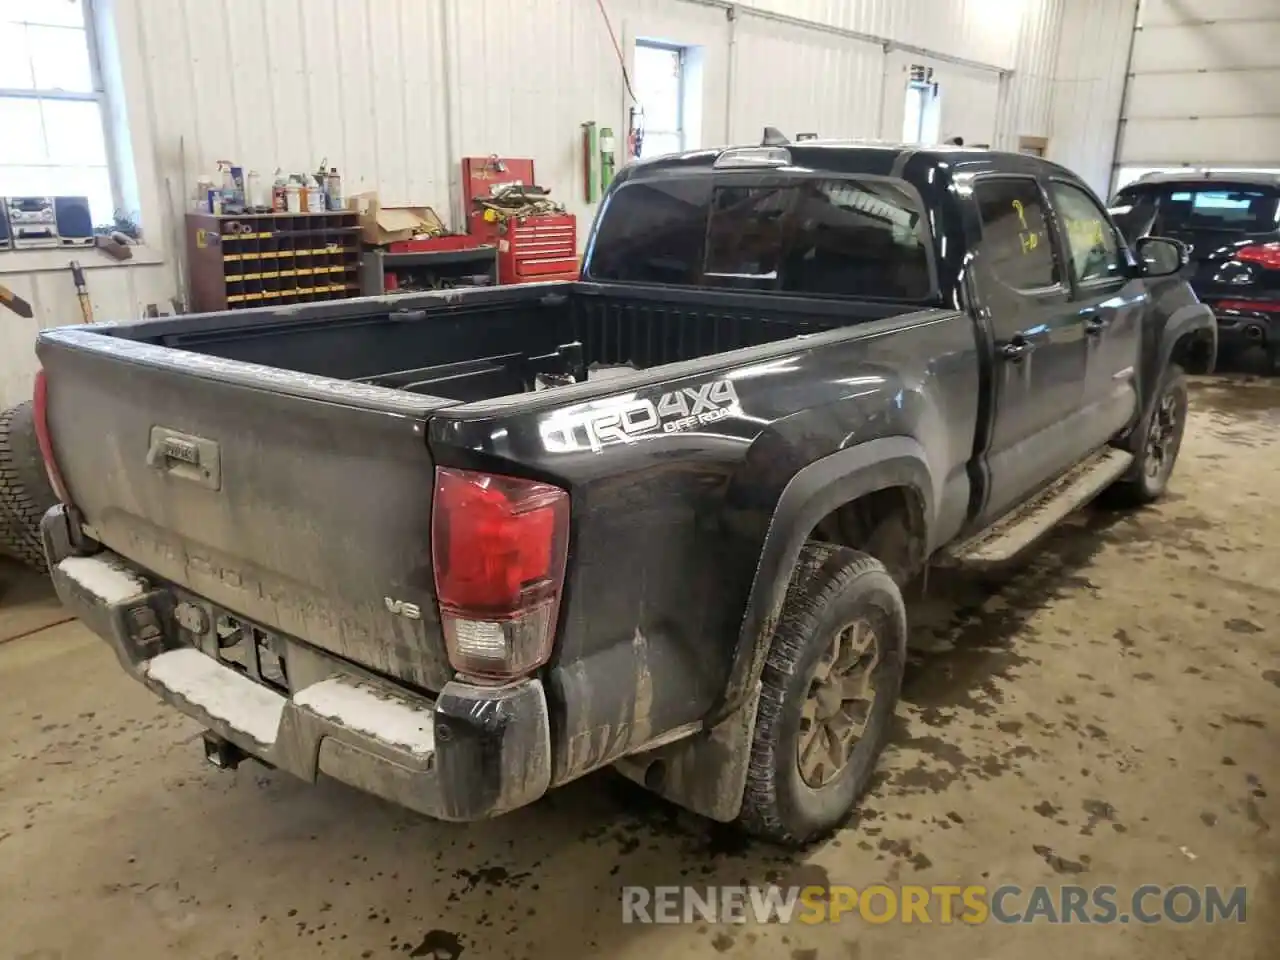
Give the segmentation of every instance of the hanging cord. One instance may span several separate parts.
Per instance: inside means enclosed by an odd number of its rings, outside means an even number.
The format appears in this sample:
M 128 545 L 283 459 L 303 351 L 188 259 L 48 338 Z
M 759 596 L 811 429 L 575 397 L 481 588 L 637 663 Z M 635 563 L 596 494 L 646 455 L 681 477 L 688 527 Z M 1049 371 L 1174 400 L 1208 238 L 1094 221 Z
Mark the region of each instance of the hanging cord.
M 626 90 L 633 102 L 639 102 L 632 89 L 624 55 L 611 23 L 603 0 L 596 1 L 613 44 L 619 63 Z

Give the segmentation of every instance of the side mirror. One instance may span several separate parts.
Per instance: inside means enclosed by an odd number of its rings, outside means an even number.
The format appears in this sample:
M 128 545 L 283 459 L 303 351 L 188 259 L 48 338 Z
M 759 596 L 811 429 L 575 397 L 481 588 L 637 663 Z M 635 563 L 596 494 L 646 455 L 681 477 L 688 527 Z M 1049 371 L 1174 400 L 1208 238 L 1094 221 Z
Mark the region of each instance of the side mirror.
M 1143 237 L 1136 242 L 1136 253 L 1144 276 L 1151 277 L 1171 276 L 1180 272 L 1190 261 L 1186 246 L 1177 240 L 1158 237 Z

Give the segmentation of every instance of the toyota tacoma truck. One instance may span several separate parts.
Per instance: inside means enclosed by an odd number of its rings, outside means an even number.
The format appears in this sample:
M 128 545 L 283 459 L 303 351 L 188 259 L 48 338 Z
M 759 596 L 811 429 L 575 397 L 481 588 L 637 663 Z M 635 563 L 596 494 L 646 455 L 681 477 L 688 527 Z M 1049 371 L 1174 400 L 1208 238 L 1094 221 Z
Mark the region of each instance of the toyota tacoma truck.
M 1039 159 L 993 151 L 809 142 L 704 150 L 642 162 L 619 172 L 587 240 L 581 281 L 309 304 L 281 278 L 227 278 L 261 293 L 261 309 L 42 331 L 34 408 L 43 457 L 60 502 L 41 521 L 48 564 L 62 602 L 109 643 L 126 672 L 204 726 L 207 758 L 224 767 L 251 757 L 310 781 L 324 774 L 438 819 L 472 821 L 515 809 L 590 771 L 611 766 L 684 807 L 781 843 L 801 843 L 836 828 L 866 787 L 885 742 L 903 676 L 909 609 L 903 595 L 932 563 L 992 567 L 1015 557 L 1055 522 L 1102 491 L 1141 504 L 1165 490 L 1187 420 L 1186 370 L 1210 370 L 1217 350 L 1214 318 L 1177 275 L 1187 258 L 1177 242 L 1149 237 L 1127 246 L 1097 197 L 1070 171 Z

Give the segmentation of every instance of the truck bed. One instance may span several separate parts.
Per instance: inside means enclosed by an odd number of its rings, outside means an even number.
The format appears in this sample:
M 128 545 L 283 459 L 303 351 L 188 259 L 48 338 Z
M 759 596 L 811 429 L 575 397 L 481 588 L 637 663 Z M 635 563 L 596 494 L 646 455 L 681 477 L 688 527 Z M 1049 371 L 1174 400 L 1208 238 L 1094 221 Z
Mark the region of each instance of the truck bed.
M 729 299 L 723 291 L 619 290 L 586 283 L 553 283 L 513 289 L 455 291 L 396 298 L 380 298 L 292 308 L 190 316 L 168 321 L 121 325 L 104 331 L 120 337 L 233 361 L 248 362 L 309 375 L 370 384 L 460 402 L 488 400 L 574 380 L 590 379 L 604 367 L 644 369 L 908 312 L 902 304 L 827 302 L 804 298 L 750 295 Z
M 504 469 L 539 470 L 540 448 L 524 432 L 551 407 L 570 418 L 584 398 L 631 392 L 659 380 L 678 390 L 689 383 L 689 362 L 721 366 L 711 355 L 812 334 L 911 308 L 766 295 L 563 283 L 460 291 L 45 331 L 36 346 L 47 378 L 47 413 L 53 453 L 70 495 L 95 538 L 142 569 L 213 605 L 209 609 L 273 633 L 296 637 L 351 663 L 423 690 L 438 691 L 451 675 L 437 614 L 429 543 L 437 448 L 464 457 L 447 438 L 427 440 L 447 409 L 453 426 L 480 429 Z M 594 378 L 602 366 L 625 368 L 608 382 L 529 391 Z M 396 615 L 404 601 L 421 610 L 421 620 Z M 751 359 L 724 353 L 726 368 Z

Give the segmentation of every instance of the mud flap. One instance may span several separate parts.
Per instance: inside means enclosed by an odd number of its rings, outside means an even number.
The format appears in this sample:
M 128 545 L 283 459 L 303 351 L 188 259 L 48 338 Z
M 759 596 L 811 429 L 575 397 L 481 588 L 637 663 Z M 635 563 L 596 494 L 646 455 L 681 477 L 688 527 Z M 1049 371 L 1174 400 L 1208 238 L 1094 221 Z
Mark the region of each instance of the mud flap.
M 682 807 L 713 820 L 727 822 L 735 820 L 740 813 L 747 776 L 761 687 L 758 680 L 743 704 L 714 727 L 673 743 L 617 761 L 614 766 L 624 776 Z

